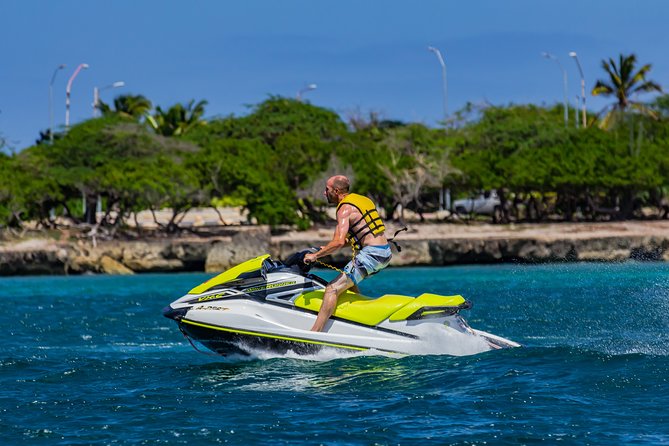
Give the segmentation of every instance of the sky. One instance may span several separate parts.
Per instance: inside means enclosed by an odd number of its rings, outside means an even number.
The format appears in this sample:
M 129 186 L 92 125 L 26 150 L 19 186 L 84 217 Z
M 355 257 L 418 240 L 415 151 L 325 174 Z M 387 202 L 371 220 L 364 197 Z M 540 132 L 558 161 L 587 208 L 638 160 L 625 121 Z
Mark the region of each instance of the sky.
M 610 100 L 588 94 L 597 79 L 603 78 L 602 59 L 635 52 L 640 63 L 653 63 L 649 77 L 669 89 L 669 33 L 665 31 L 669 15 L 669 0 L 484 0 L 356 1 L 260 0 L 228 1 L 115 0 L 111 2 L 92 0 L 0 0 L 0 134 L 15 151 L 32 145 L 41 131 L 49 128 L 49 84 L 55 69 L 62 63 L 67 67 L 58 71 L 53 86 L 53 111 L 56 130 L 64 125 L 66 84 L 79 63 L 90 65 L 73 80 L 71 94 L 71 124 L 92 117 L 93 90 L 123 80 L 125 87 L 101 90 L 101 99 L 110 103 L 117 94 L 141 94 L 163 108 L 193 99 L 207 99 L 206 117 L 248 114 L 251 107 L 274 95 L 293 97 L 310 83 L 318 87 L 303 94 L 303 100 L 339 113 L 343 117 L 375 112 L 384 118 L 438 125 L 444 114 L 442 71 L 436 56 L 426 48 L 431 45 L 441 50 L 447 70 L 447 107 L 450 114 L 468 103 L 501 105 L 531 103 L 548 106 L 563 101 L 562 73 L 557 63 L 540 56 L 545 51 L 555 55 L 568 74 L 568 99 L 573 106 L 580 91 L 580 77 L 575 61 L 568 53 L 576 50 L 585 75 L 588 110 L 600 111 Z

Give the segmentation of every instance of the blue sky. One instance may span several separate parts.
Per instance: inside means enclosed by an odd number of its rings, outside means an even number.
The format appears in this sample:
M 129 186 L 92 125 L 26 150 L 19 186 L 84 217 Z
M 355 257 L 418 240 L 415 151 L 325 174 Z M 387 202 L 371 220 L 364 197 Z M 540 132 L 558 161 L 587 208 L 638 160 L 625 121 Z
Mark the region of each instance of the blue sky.
M 270 95 L 294 96 L 302 87 L 314 82 L 318 88 L 305 94 L 304 99 L 342 114 L 377 112 L 386 118 L 420 122 L 436 127 L 443 114 L 440 65 L 427 46 L 439 47 L 447 63 L 449 111 L 461 108 L 467 101 L 500 105 L 511 103 L 551 104 L 563 101 L 562 75 L 555 63 L 539 56 L 544 50 L 557 55 L 568 72 L 570 101 L 573 105 L 580 88 L 577 67 L 567 53 L 576 51 L 584 69 L 588 92 L 603 73 L 600 60 L 634 51 L 641 62 L 654 64 L 650 77 L 669 89 L 669 34 L 665 30 L 669 15 L 669 0 L 603 1 L 570 0 L 366 1 L 341 0 L 334 2 L 297 0 L 191 1 L 118 0 L 111 2 L 87 0 L 36 1 L 0 0 L 0 134 L 17 150 L 31 145 L 40 131 L 49 127 L 48 86 L 54 69 L 63 62 L 68 67 L 58 73 L 54 86 L 54 110 L 56 127 L 64 125 L 66 81 L 79 63 L 91 65 L 75 79 L 72 90 L 71 120 L 74 124 L 91 116 L 94 87 L 103 87 L 121 79 L 127 86 L 102 92 L 102 99 L 108 102 L 117 94 L 143 94 L 162 107 L 194 99 L 208 99 L 207 117 L 243 114 Z M 597 112 L 608 102 L 588 95 L 588 108 Z

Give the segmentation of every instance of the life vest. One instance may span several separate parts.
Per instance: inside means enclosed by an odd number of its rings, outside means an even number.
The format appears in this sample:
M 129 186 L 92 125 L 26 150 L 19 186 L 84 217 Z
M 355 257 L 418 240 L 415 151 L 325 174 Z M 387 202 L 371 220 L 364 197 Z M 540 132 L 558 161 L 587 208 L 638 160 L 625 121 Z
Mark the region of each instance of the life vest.
M 342 205 L 347 204 L 354 206 L 361 213 L 362 217 L 356 222 L 350 225 L 347 235 L 347 241 L 352 244 L 354 248 L 358 250 L 362 248 L 361 241 L 369 234 L 377 235 L 382 234 L 385 230 L 385 226 L 373 202 L 368 198 L 359 194 L 350 193 L 337 205 L 337 212 Z

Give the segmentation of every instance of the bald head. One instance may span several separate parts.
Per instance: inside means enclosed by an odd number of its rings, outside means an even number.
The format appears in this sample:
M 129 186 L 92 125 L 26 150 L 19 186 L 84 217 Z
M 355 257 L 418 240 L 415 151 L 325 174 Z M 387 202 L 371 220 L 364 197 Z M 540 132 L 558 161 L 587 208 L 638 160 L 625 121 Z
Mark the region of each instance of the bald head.
M 326 186 L 325 195 L 327 199 L 330 204 L 338 204 L 344 196 L 349 193 L 350 182 L 346 176 L 340 175 L 330 177 L 327 181 Z
M 333 188 L 338 190 L 341 193 L 349 193 L 350 183 L 349 179 L 345 176 L 341 175 L 332 176 L 328 181 Z

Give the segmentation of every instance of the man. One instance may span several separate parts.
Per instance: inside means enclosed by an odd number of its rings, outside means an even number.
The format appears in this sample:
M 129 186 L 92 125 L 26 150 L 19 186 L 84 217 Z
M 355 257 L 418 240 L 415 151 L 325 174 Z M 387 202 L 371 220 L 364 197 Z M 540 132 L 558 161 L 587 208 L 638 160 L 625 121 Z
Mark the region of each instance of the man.
M 344 176 L 339 175 L 329 178 L 326 184 L 325 195 L 329 204 L 337 204 L 336 218 L 337 224 L 332 240 L 318 251 L 305 255 L 304 262 L 309 263 L 338 251 L 349 242 L 355 247 L 354 258 L 344 267 L 344 274 L 341 274 L 328 284 L 325 290 L 322 304 L 316 320 L 311 331 L 322 331 L 335 309 L 339 295 L 351 287 L 355 292 L 359 292 L 357 286 L 364 278 L 379 271 L 388 265 L 392 256 L 390 246 L 384 234 L 385 227 L 373 202 L 368 198 L 357 194 L 349 193 L 350 181 Z

